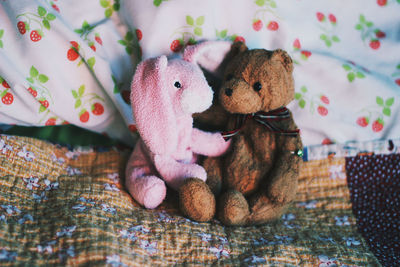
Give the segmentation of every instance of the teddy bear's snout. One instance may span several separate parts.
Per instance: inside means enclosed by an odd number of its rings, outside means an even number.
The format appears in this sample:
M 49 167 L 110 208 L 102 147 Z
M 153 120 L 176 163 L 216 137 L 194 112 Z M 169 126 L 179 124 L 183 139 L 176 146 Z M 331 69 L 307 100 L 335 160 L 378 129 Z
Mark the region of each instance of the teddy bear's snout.
M 225 94 L 228 96 L 232 96 L 233 90 L 230 88 L 226 88 L 225 90 Z

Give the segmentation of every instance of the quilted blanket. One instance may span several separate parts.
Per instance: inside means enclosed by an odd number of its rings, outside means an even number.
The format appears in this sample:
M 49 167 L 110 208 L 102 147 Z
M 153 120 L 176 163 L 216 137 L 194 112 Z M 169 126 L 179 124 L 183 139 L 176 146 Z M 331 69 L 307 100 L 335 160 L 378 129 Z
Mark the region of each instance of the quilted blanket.
M 124 187 L 123 168 L 130 150 L 121 148 L 79 147 L 71 149 L 32 138 L 0 135 L 0 262 L 4 266 L 26 265 L 31 266 L 65 265 L 72 266 L 140 266 L 155 265 L 160 266 L 183 265 L 199 266 L 210 265 L 249 266 L 261 265 L 302 266 L 390 266 L 400 260 L 398 219 L 399 201 L 400 141 L 351 144 L 342 147 L 326 146 L 307 149 L 306 161 L 301 171 L 298 194 L 295 201 L 281 219 L 266 225 L 247 227 L 225 227 L 216 220 L 208 223 L 197 223 L 186 218 L 179 212 L 176 193 L 170 192 L 167 200 L 156 210 L 144 210 L 129 196 Z M 369 146 L 371 153 L 364 153 Z
M 135 142 L 129 130 L 135 131 L 135 122 L 129 101 L 129 91 L 136 64 L 141 60 L 165 54 L 170 57 L 181 57 L 185 46 L 208 40 L 243 41 L 250 48 L 285 49 L 294 60 L 295 99 L 288 107 L 294 115 L 305 145 L 313 145 L 325 143 L 399 138 L 400 126 L 397 115 L 400 111 L 400 46 L 398 28 L 400 0 L 354 0 L 345 4 L 333 1 L 293 0 L 224 0 L 212 1 L 190 0 L 131 0 L 64 1 L 36 0 L 1 0 L 0 8 L 0 123 L 35 126 L 71 124 L 107 135 L 131 145 Z

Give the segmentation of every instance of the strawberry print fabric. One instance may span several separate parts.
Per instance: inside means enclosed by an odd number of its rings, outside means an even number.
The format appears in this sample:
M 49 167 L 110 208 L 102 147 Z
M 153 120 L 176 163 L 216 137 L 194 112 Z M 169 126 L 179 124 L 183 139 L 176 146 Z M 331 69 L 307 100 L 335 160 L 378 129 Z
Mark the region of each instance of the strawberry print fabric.
M 128 126 L 134 124 L 127 97 L 136 59 L 119 42 L 128 31 L 127 27 L 120 27 L 117 14 L 119 6 L 111 1 L 49 1 L 0 1 L 0 31 L 2 41 L 0 51 L 0 123 L 37 126 L 72 124 L 108 135 L 129 144 L 134 143 Z
M 400 11 L 400 2 L 395 0 L 378 1 L 374 0 L 349 2 L 344 9 L 343 3 L 335 2 L 321 2 L 308 0 L 288 1 L 261 0 L 241 1 L 198 1 L 194 0 L 144 1 L 126 1 L 120 13 L 126 24 L 133 28 L 139 28 L 144 35 L 140 42 L 144 59 L 161 54 L 179 54 L 185 46 L 190 45 L 202 40 L 215 40 L 244 41 L 249 48 L 284 49 L 289 52 L 295 63 L 295 79 L 296 91 L 295 100 L 288 106 L 293 112 L 305 145 L 311 145 L 394 138 L 399 138 L 400 126 L 398 119 L 400 100 L 400 46 L 398 34 L 398 15 Z
M 284 49 L 289 52 L 295 63 L 295 100 L 288 106 L 293 112 L 305 145 L 311 145 L 399 138 L 400 126 L 398 119 L 400 102 L 400 48 L 398 33 L 398 15 L 400 11 L 400 2 L 396 0 L 359 0 L 346 3 L 346 8 L 339 2 L 321 3 L 309 0 L 285 1 L 264 0 L 236 1 L 163 0 L 143 1 L 96 0 L 92 1 L 62 0 L 22 1 L 2 0 L 0 5 L 0 123 L 26 125 L 49 125 L 70 123 L 131 142 L 132 138 L 129 130 L 136 131 L 129 101 L 129 87 L 135 67 L 139 60 L 164 54 L 179 58 L 184 47 L 205 40 L 244 41 L 249 48 Z

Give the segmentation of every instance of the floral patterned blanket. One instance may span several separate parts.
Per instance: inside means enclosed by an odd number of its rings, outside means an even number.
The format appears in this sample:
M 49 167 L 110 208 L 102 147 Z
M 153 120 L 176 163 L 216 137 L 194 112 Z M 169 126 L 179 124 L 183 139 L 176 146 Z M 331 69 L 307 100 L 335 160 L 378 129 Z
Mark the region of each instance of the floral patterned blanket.
M 0 135 L 0 262 L 2 266 L 26 265 L 31 266 L 151 266 L 191 265 L 196 266 L 212 265 L 245 266 L 265 265 L 304 266 L 393 266 L 400 262 L 398 213 L 399 207 L 400 140 L 348 145 L 341 148 L 330 146 L 307 148 L 306 161 L 301 171 L 297 198 L 280 220 L 265 225 L 248 227 L 225 227 L 216 220 L 209 223 L 197 223 L 185 218 L 178 209 L 176 193 L 169 191 L 167 200 L 156 210 L 144 210 L 131 198 L 124 188 L 123 175 L 124 164 L 130 152 L 128 149 L 84 147 L 71 149 L 32 138 Z M 364 147 L 375 148 L 367 154 Z M 319 159 L 311 157 L 319 153 Z
M 135 67 L 140 60 L 164 54 L 171 57 L 181 57 L 184 47 L 205 40 L 228 40 L 232 42 L 243 41 L 250 48 L 285 49 L 294 60 L 295 100 L 287 107 L 293 112 L 305 146 L 327 143 L 399 138 L 400 126 L 397 115 L 400 111 L 400 45 L 398 34 L 399 0 L 356 0 L 345 3 L 305 0 L 258 0 L 236 1 L 226 0 L 212 1 L 190 0 L 131 0 L 61 1 L 1 0 L 0 8 L 0 123 L 30 126 L 59 125 L 68 123 L 107 135 L 132 145 L 134 140 L 131 134 L 136 128 L 129 101 L 129 91 Z

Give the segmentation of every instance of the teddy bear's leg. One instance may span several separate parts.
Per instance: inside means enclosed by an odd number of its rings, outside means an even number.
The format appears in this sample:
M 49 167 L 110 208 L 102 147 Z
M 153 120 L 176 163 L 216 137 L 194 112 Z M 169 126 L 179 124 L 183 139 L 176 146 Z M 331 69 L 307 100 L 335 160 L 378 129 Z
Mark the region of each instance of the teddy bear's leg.
M 298 178 L 302 162 L 302 158 L 297 155 L 296 152 L 297 150 L 302 148 L 300 137 L 292 138 L 285 140 L 282 136 L 281 145 L 281 149 L 277 155 L 274 167 L 268 175 L 269 182 L 267 188 L 267 195 L 273 202 L 285 204 L 290 202 L 294 199 L 296 195 Z
M 220 194 L 222 187 L 222 170 L 221 172 L 222 164 L 222 159 L 219 157 L 208 157 L 203 161 L 202 165 L 206 171 L 207 173 L 207 178 L 206 183 L 209 187 L 215 196 L 217 196 Z
M 230 190 L 225 193 L 219 198 L 217 207 L 218 213 L 218 217 L 224 225 L 244 225 L 248 223 L 248 217 L 250 213 L 248 203 L 243 194 L 234 190 Z
M 294 199 L 296 195 L 299 173 L 302 159 L 293 152 L 298 148 L 302 148 L 300 139 L 292 139 L 282 144 L 281 149 L 276 158 L 274 167 L 268 174 L 266 181 L 268 181 L 268 185 L 263 185 L 258 192 L 249 199 L 251 213 L 249 217 L 249 223 L 254 224 L 262 223 L 279 218 Z
M 187 178 L 183 183 L 179 190 L 179 195 L 180 207 L 183 213 L 188 217 L 193 220 L 201 222 L 205 222 L 211 220 L 214 216 L 216 207 L 215 206 L 216 204 L 214 195 L 206 183 L 200 179 L 196 178 Z

